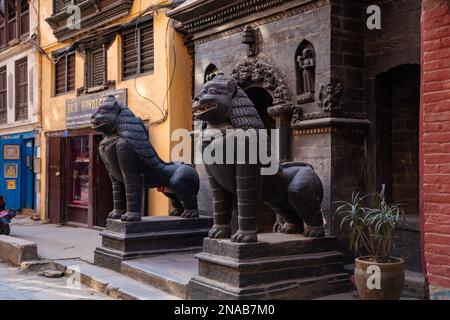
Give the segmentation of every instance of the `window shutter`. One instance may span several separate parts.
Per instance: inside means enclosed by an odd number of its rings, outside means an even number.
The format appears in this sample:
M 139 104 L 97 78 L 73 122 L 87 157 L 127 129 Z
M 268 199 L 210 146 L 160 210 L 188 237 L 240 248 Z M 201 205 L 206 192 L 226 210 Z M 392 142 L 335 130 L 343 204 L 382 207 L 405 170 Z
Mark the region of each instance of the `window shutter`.
M 6 45 L 6 29 L 5 18 L 1 16 L 0 17 L 0 48 L 5 47 Z
M 128 32 L 122 36 L 123 58 L 123 78 L 128 78 L 134 76 L 138 73 L 138 62 L 137 49 L 138 45 L 135 42 L 135 34 L 134 29 L 132 32 Z
M 139 26 L 137 30 L 134 28 L 126 33 L 122 34 L 122 77 L 125 79 L 141 74 L 149 72 L 154 70 L 154 45 L 153 20 Z
M 104 83 L 105 67 L 106 62 L 104 59 L 104 54 L 102 46 L 101 48 L 93 49 L 90 54 L 91 60 L 90 66 L 91 70 L 90 85 L 92 87 L 99 86 L 103 84 Z
M 7 75 L 6 71 L 6 67 L 2 67 L 1 69 L 0 67 L 0 123 L 5 124 L 3 123 L 7 123 L 7 79 L 6 75 Z
M 15 93 L 16 99 L 16 104 L 15 115 L 16 121 L 22 120 L 26 120 L 28 117 L 28 84 L 27 57 L 16 62 L 15 69 L 16 95 Z
M 140 30 L 140 52 L 141 58 L 140 60 L 141 64 L 141 68 L 140 73 L 145 73 L 154 70 L 154 48 L 153 29 L 153 25 L 151 21 L 150 26 L 142 27 Z
M 10 41 L 17 38 L 17 14 L 16 10 L 15 3 L 11 1 L 8 1 L 6 7 L 6 12 L 7 32 L 7 41 Z
M 29 33 L 29 7 L 28 0 L 20 0 L 20 36 L 23 36 Z
M 75 53 L 72 53 L 67 56 L 67 86 L 66 91 L 71 91 L 75 90 Z

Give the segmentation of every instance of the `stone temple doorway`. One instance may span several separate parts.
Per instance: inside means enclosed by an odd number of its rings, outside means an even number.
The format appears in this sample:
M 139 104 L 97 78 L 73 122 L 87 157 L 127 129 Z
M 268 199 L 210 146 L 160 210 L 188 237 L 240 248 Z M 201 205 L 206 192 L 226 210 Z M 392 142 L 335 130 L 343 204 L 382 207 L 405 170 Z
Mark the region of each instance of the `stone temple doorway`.
M 275 129 L 276 125 L 275 120 L 268 115 L 267 110 L 269 107 L 273 106 L 273 99 L 270 93 L 266 90 L 260 87 L 251 87 L 247 89 L 246 88 L 245 92 L 254 104 L 264 124 L 267 129 Z
M 377 146 L 377 168 L 376 175 L 377 187 L 378 191 L 384 183 L 386 187 L 386 195 L 389 202 L 401 202 L 406 215 L 406 221 L 398 233 L 395 250 L 398 256 L 405 257 L 407 270 L 422 272 L 419 212 L 419 127 L 420 107 L 420 65 L 408 64 L 399 66 L 377 76 L 376 81 L 376 100 L 377 110 L 376 114 Z
M 264 124 L 266 129 L 276 129 L 276 123 L 274 119 L 270 117 L 267 111 L 269 107 L 273 106 L 273 98 L 271 94 L 265 89 L 260 87 L 251 87 L 247 89 L 246 88 L 245 92 L 255 106 Z M 276 215 L 274 211 L 267 206 L 262 204 L 260 208 L 260 213 L 258 227 L 260 232 L 272 232 L 274 223 L 276 219 Z M 270 130 L 268 133 L 270 137 Z

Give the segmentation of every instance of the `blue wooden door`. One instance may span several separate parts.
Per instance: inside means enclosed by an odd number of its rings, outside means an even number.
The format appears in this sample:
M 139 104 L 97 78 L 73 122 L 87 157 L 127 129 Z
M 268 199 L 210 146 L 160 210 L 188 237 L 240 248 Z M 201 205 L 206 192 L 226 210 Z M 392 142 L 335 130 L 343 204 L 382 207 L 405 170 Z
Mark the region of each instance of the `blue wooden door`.
M 21 139 L 4 139 L 0 141 L 0 178 L 0 193 L 3 195 L 6 202 L 6 208 L 16 210 L 21 209 L 21 154 L 23 146 Z

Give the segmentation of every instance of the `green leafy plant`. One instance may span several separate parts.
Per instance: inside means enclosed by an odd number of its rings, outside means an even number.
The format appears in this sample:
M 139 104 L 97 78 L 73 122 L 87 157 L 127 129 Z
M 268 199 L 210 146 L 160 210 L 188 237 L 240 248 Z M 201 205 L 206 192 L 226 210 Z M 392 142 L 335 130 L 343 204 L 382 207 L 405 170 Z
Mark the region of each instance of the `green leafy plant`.
M 381 192 L 362 196 L 360 192 L 352 194 L 352 198 L 350 202 L 342 201 L 335 202 L 340 206 L 336 209 L 335 218 L 342 219 L 340 225 L 342 231 L 347 225 L 349 229 L 349 240 L 350 248 L 354 250 L 357 255 L 361 253 L 361 249 L 364 247 L 370 258 L 379 263 L 388 262 L 390 259 L 393 246 L 394 233 L 404 217 L 401 203 L 397 202 L 390 204 L 386 201 L 385 194 L 385 186 L 383 185 Z M 375 202 L 373 207 L 365 207 L 364 204 L 370 196 L 374 196 Z

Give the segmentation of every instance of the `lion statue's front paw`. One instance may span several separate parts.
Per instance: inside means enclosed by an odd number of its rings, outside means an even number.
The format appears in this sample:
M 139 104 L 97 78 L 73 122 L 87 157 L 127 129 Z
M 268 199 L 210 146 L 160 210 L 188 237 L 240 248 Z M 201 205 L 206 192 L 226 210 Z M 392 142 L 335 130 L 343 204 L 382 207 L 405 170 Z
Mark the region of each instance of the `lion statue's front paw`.
M 253 243 L 258 242 L 257 237 L 257 232 L 247 232 L 239 230 L 238 232 L 231 237 L 231 241 L 237 243 Z
M 108 214 L 108 219 L 120 220 L 122 217 L 122 215 L 126 212 L 124 211 L 120 211 L 115 209 Z
M 229 239 L 231 236 L 231 228 L 229 225 L 225 226 L 220 226 L 214 225 L 210 231 L 208 236 L 212 239 Z
M 199 213 L 197 209 L 193 209 L 195 210 L 185 210 L 181 215 L 182 218 L 191 219 L 197 218 L 199 217 Z
M 306 226 L 303 235 L 306 237 L 313 238 L 317 238 L 324 237 L 325 235 L 325 231 L 323 226 Z
M 298 224 L 296 224 L 284 223 L 280 228 L 280 233 L 289 234 L 301 234 L 302 232 L 302 226 Z
M 139 213 L 132 213 L 128 212 L 123 215 L 122 214 L 121 220 L 124 222 L 137 222 L 142 220 L 141 214 Z

